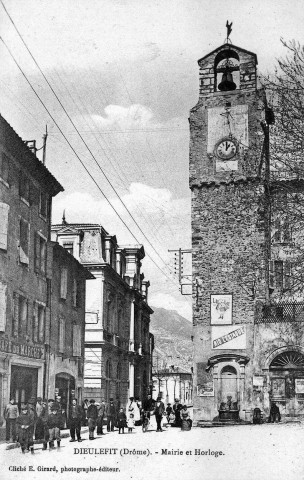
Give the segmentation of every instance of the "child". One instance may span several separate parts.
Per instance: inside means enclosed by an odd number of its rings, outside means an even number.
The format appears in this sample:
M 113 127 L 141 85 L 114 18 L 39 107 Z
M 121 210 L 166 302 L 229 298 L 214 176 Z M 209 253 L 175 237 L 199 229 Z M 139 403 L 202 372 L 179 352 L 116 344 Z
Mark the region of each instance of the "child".
M 132 413 L 130 413 L 129 416 L 127 423 L 128 429 L 128 433 L 132 433 L 132 431 L 135 425 L 134 414 Z
M 57 443 L 57 447 L 60 447 L 61 436 L 60 435 L 60 429 L 62 422 L 62 418 L 60 414 L 58 413 L 58 409 L 56 405 L 54 404 L 51 408 L 51 412 L 49 416 L 47 422 L 49 430 L 49 448 L 51 449 L 55 448 L 54 445 L 54 441 L 56 437 Z
M 21 447 L 22 453 L 25 453 L 25 450 L 30 450 L 32 454 L 34 453 L 33 440 L 34 416 L 28 411 L 28 407 L 24 405 L 21 409 L 21 415 L 17 418 L 16 423 L 18 438 Z
M 121 429 L 123 434 L 124 432 L 124 428 L 126 425 L 127 418 L 125 412 L 124 414 L 123 408 L 120 408 L 120 410 L 117 417 L 118 428 L 119 430 L 119 434 L 121 433 Z

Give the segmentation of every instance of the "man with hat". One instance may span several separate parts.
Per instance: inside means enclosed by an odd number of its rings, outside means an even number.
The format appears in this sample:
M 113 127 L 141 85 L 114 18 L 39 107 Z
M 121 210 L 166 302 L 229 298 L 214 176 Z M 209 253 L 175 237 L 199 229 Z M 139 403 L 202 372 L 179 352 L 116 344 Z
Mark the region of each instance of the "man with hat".
M 44 437 L 44 426 L 42 421 L 41 416 L 43 412 L 42 398 L 41 397 L 37 397 L 37 401 L 35 411 L 36 411 L 36 415 L 35 434 L 35 439 L 43 439 Z
M 95 401 L 96 400 L 92 399 L 90 400 L 90 404 L 87 411 L 88 424 L 89 428 L 89 438 L 90 440 L 94 440 L 94 431 L 96 426 L 98 415 L 98 410 L 96 404 L 95 406 Z
M 161 423 L 163 414 L 165 413 L 165 406 L 160 396 L 157 399 L 154 412 L 157 425 L 157 432 L 162 432 Z
M 14 397 L 13 399 L 12 397 L 9 403 L 5 408 L 4 411 L 4 417 L 6 421 L 6 439 L 7 443 L 9 443 L 11 434 L 12 434 L 12 441 L 15 442 L 16 438 L 16 420 L 19 415 L 19 411 L 18 407 L 15 403 Z
M 60 434 L 60 430 L 62 422 L 62 419 L 57 407 L 56 403 L 54 403 L 51 408 L 51 412 L 48 416 L 47 425 L 48 423 L 49 433 L 49 448 L 51 449 L 55 448 L 54 445 L 54 441 L 56 438 L 57 442 L 57 447 L 60 447 L 61 438 Z
M 72 405 L 69 410 L 69 425 L 71 438 L 70 442 L 75 442 L 75 430 L 78 442 L 81 442 L 81 423 L 83 415 L 83 410 L 81 406 L 77 404 L 77 399 L 73 397 L 72 404 Z
M 107 432 L 114 431 L 114 427 L 116 419 L 117 414 L 115 405 L 114 400 L 113 398 L 110 398 L 110 402 L 107 406 L 106 408 L 107 424 Z
M 33 439 L 34 417 L 25 404 L 23 404 L 21 408 L 21 413 L 17 419 L 16 423 L 18 438 L 21 447 L 22 453 L 25 453 L 25 450 L 30 450 L 34 454 Z

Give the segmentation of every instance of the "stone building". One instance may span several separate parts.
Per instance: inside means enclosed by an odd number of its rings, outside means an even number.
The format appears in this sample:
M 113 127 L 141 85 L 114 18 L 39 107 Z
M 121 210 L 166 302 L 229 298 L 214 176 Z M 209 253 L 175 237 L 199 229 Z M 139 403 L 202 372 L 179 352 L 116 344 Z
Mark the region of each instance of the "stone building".
M 61 397 L 61 403 L 67 413 L 73 398 L 77 398 L 79 403 L 83 400 L 84 374 L 84 349 L 85 327 L 85 308 L 86 280 L 93 280 L 94 276 L 75 258 L 64 248 L 57 243 L 50 242 L 50 252 L 52 265 L 51 315 L 51 321 L 49 327 L 49 343 L 46 347 L 46 398 L 53 398 Z
M 193 311 L 194 371 L 194 420 L 250 419 L 253 408 L 258 407 L 268 416 L 270 403 L 275 401 L 283 415 L 299 415 L 304 413 L 304 391 L 303 304 L 295 301 L 290 282 L 290 262 L 298 240 L 272 233 L 278 222 L 270 215 L 270 205 L 282 196 L 284 181 L 275 181 L 274 174 L 265 167 L 268 150 L 268 133 L 272 118 L 267 107 L 265 93 L 257 84 L 257 58 L 255 54 L 227 42 L 198 61 L 200 72 L 199 101 L 190 113 L 190 187 L 192 194 Z M 287 179 L 289 192 L 303 191 L 303 183 L 298 180 Z
M 64 219 L 62 224 L 52 226 L 53 238 L 78 259 L 94 276 L 96 280 L 87 282 L 85 353 L 85 383 L 84 394 L 87 398 L 106 399 L 119 397 L 122 404 L 126 404 L 130 396 L 144 398 L 150 388 L 151 374 L 152 341 L 149 332 L 150 316 L 153 312 L 148 305 L 148 292 L 149 282 L 144 280 L 144 276 L 141 272 L 141 261 L 145 255 L 144 249 L 141 245 L 129 246 L 119 246 L 115 236 L 110 236 L 100 225 L 92 224 L 68 224 Z
M 52 198 L 64 189 L 36 156 L 34 141 L 31 150 L 0 115 L 0 409 L 1 413 L 12 395 L 19 405 L 23 402 L 34 400 L 45 393 L 45 382 L 47 355 L 50 340 L 49 333 L 51 319 L 50 300 L 52 265 L 47 247 L 50 237 Z

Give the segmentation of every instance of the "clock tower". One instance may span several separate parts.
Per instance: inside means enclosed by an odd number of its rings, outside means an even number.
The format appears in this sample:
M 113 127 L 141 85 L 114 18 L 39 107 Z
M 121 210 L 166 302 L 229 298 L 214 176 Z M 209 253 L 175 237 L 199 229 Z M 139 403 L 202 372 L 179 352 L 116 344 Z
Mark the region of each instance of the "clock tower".
M 252 408 L 252 392 L 254 337 L 254 319 L 257 301 L 265 301 L 265 250 L 263 204 L 263 186 L 260 169 L 264 138 L 262 126 L 266 103 L 264 90 L 257 87 L 257 55 L 234 45 L 227 38 L 227 42 L 199 60 L 199 101 L 190 113 L 190 187 L 192 194 L 193 309 L 194 375 L 194 420 L 210 421 L 215 420 L 224 421 L 245 419 L 246 409 Z

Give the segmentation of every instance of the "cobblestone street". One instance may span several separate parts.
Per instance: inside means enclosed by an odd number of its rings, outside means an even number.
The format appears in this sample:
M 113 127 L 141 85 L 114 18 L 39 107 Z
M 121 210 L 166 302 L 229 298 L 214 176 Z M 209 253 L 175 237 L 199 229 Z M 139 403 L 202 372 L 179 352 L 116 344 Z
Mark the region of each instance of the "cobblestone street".
M 70 443 L 68 438 L 64 438 L 60 448 L 52 451 L 42 451 L 42 445 L 35 445 L 35 454 L 26 453 L 22 455 L 19 448 L 6 450 L 6 443 L 0 446 L 2 461 L 2 472 L 4 480 L 14 480 L 20 478 L 20 467 L 25 469 L 31 479 L 47 479 L 59 478 L 70 479 L 85 478 L 92 479 L 109 478 L 143 480 L 180 479 L 184 480 L 198 478 L 205 480 L 271 480 L 278 479 L 299 480 L 304 478 L 304 464 L 302 450 L 304 439 L 304 425 L 299 423 L 289 424 L 266 424 L 258 426 L 236 426 L 217 428 L 194 428 L 189 432 L 182 432 L 178 429 L 169 428 L 160 433 L 155 432 L 153 423 L 148 433 L 143 433 L 138 426 L 132 434 L 119 435 L 117 431 L 107 434 L 92 441 L 88 441 L 88 433 L 83 433 L 83 443 Z

